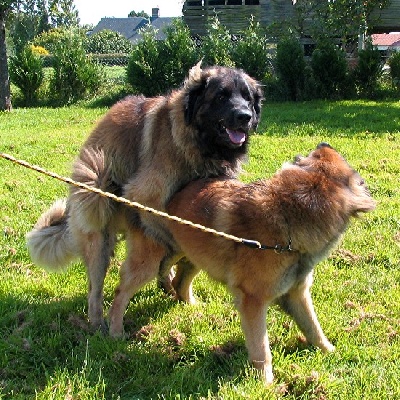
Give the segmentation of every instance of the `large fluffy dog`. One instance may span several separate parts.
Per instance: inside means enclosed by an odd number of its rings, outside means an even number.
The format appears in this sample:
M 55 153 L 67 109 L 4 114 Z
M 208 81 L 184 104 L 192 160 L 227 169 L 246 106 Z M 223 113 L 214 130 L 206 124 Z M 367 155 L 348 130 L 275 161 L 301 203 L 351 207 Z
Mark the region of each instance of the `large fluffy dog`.
M 190 262 L 179 264 L 173 283 L 178 299 L 194 302 L 191 289 L 192 279 L 200 269 L 207 271 L 211 277 L 226 284 L 234 296 L 236 305 L 239 310 L 250 361 L 260 370 L 266 382 L 271 382 L 273 378 L 270 352 L 266 324 L 266 312 L 269 305 L 275 302 L 294 319 L 310 343 L 328 352 L 335 349 L 323 333 L 314 310 L 310 293 L 314 266 L 328 255 L 337 244 L 349 223 L 350 218 L 374 209 L 376 203 L 370 196 L 364 181 L 332 147 L 322 143 L 306 157 L 297 157 L 293 163 L 287 164 L 270 179 L 248 184 L 226 178 L 204 179 L 193 182 L 174 196 L 168 208 L 169 213 L 239 237 L 256 240 L 268 246 L 284 247 L 284 252 L 256 249 L 173 222 L 169 222 L 169 229 L 181 250 L 179 257 L 185 256 Z M 110 330 L 113 335 L 120 335 L 122 331 L 122 318 L 131 295 L 151 277 L 148 271 L 152 270 L 153 278 L 157 276 L 160 259 L 152 259 L 153 265 L 146 264 L 146 277 L 139 272 L 144 268 L 137 264 L 132 275 L 132 264 L 125 264 L 121 270 L 122 278 L 110 311 Z
M 182 88 L 174 91 L 169 95 L 152 98 L 130 96 L 113 106 L 93 131 L 82 148 L 73 168 L 72 178 L 91 186 L 120 195 L 162 211 L 172 195 L 190 181 L 199 177 L 222 176 L 234 177 L 239 173 L 241 164 L 246 155 L 249 133 L 259 123 L 262 94 L 259 84 L 241 70 L 219 67 L 202 68 L 199 64 L 192 68 Z M 35 227 L 27 236 L 28 247 L 33 261 L 52 270 L 59 270 L 77 257 L 82 257 L 87 268 L 89 284 L 88 307 L 89 320 L 94 327 L 105 327 L 103 316 L 103 290 L 104 280 L 116 239 L 116 234 L 126 223 L 135 234 L 128 233 L 130 242 L 136 239 L 135 248 L 136 254 L 128 254 L 132 262 L 144 263 L 143 255 L 152 258 L 151 247 L 142 248 L 150 237 L 167 248 L 171 248 L 170 237 L 161 219 L 126 210 L 113 201 L 73 186 L 67 201 L 58 201 L 40 217 Z

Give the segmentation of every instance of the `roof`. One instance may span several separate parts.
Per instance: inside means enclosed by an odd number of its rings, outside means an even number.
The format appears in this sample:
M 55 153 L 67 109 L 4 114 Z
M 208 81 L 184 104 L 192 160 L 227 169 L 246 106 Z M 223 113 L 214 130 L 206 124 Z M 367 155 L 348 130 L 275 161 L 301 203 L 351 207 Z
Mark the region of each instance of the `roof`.
M 140 29 L 150 25 L 154 27 L 157 31 L 156 39 L 160 40 L 164 40 L 165 36 L 163 29 L 168 26 L 171 25 L 174 18 L 168 17 L 160 17 L 147 19 L 142 17 L 114 18 L 116 17 L 106 17 L 101 19 L 99 23 L 94 28 L 91 34 L 97 33 L 102 30 L 110 30 L 118 32 L 133 43 L 136 43 L 141 40 Z
M 379 47 L 383 48 L 394 47 L 400 47 L 400 33 L 389 33 L 387 34 L 373 34 L 372 37 L 372 44 Z

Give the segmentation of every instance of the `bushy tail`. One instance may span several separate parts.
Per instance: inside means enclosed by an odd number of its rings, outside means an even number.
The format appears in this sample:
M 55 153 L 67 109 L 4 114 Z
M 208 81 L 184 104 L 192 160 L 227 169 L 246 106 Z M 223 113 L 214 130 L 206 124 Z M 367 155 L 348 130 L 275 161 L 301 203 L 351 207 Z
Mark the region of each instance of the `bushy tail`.
M 42 214 L 35 225 L 33 230 L 27 234 L 27 245 L 32 261 L 50 271 L 55 272 L 61 272 L 75 259 L 79 256 L 75 242 L 69 228 L 66 200 L 62 199 L 55 202 L 48 211 Z

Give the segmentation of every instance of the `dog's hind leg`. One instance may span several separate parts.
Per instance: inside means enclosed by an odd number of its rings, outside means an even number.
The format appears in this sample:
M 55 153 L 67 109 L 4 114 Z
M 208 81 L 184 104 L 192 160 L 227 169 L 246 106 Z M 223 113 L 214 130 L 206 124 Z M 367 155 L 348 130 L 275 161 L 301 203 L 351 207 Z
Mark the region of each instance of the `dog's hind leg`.
M 190 304 L 195 304 L 196 301 L 193 295 L 192 288 L 192 282 L 194 277 L 201 271 L 188 260 L 185 258 L 181 258 L 177 263 L 175 276 L 172 282 L 172 285 L 176 293 L 177 300 L 181 300 L 189 303 Z
M 106 230 L 102 232 L 96 232 L 85 234 L 85 239 L 84 248 L 82 252 L 84 261 L 87 269 L 88 282 L 89 286 L 88 299 L 88 315 L 91 326 L 96 329 L 100 329 L 104 332 L 108 331 L 104 320 L 103 313 L 103 294 L 104 282 L 111 256 L 114 250 L 116 238 L 114 233 Z
M 302 282 L 298 283 L 277 301 L 280 307 L 288 314 L 292 317 L 300 329 L 304 334 L 309 343 L 320 348 L 325 352 L 332 352 L 335 348 L 329 341 L 324 334 L 319 322 L 313 306 L 310 290 L 310 287 L 312 283 L 312 273 L 310 273 Z
M 130 300 L 133 295 L 144 285 L 156 277 L 159 271 L 160 264 L 162 260 L 166 255 L 167 251 L 164 247 L 146 236 L 139 230 L 131 230 L 126 233 L 127 253 L 127 257 L 120 270 L 120 282 L 115 292 L 115 296 L 111 307 L 109 311 L 109 332 L 112 337 L 123 337 L 123 317 Z

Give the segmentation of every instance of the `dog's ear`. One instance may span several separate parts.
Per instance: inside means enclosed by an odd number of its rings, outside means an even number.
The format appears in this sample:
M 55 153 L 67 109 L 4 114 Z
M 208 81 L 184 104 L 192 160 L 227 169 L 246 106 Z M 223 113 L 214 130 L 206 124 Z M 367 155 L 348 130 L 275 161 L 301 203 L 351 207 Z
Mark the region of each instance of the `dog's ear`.
M 189 125 L 192 121 L 197 109 L 198 100 L 202 95 L 207 84 L 208 79 L 208 75 L 205 71 L 201 69 L 201 61 L 193 67 L 189 72 L 188 78 L 185 82 L 184 87 L 185 92 L 184 105 L 184 116 L 186 124 Z
M 252 81 L 251 84 L 252 89 L 253 87 L 254 108 L 255 114 L 256 112 L 256 117 L 254 121 L 253 128 L 256 129 L 261 118 L 262 101 L 264 100 L 263 92 L 260 84 L 256 81 Z
M 261 117 L 261 114 L 262 102 L 264 98 L 262 90 L 260 85 L 258 84 L 256 84 L 256 91 L 254 97 L 254 109 L 256 113 L 257 117 L 257 124 Z

